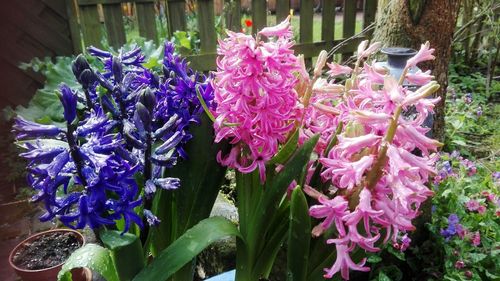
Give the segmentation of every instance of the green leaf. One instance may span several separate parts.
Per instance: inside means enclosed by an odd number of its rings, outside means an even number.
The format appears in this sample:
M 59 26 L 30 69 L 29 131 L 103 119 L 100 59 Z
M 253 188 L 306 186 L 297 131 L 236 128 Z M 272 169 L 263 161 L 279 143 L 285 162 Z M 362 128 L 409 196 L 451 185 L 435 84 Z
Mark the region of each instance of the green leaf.
M 368 257 L 367 261 L 370 263 L 378 263 L 382 261 L 382 258 L 380 256 L 376 255 L 370 255 L 372 256 Z
M 405 260 L 405 255 L 404 253 L 397 250 L 390 246 L 388 247 L 387 248 L 389 253 L 390 253 L 394 256 L 400 260 L 405 261 L 406 259 Z
M 377 278 L 377 281 L 391 281 L 391 280 L 384 272 L 380 271 Z
M 468 146 L 466 142 L 462 140 L 461 140 L 456 139 L 452 140 L 452 143 L 456 144 L 460 146 Z
M 111 250 L 111 255 L 121 281 L 128 280 L 132 280 L 133 278 L 145 265 L 144 255 L 140 239 L 137 236 L 130 233 L 121 233 L 120 231 L 112 230 L 105 230 L 100 233 L 101 240 L 106 247 Z
M 284 164 L 291 156 L 296 149 L 297 147 L 299 135 L 299 129 L 297 129 L 275 156 L 268 162 L 268 166 L 270 164 Z
M 471 260 L 473 263 L 477 263 L 481 261 L 487 257 L 487 255 L 486 254 L 478 253 L 470 253 L 469 256 Z
M 298 180 L 305 171 L 306 166 L 311 157 L 311 153 L 319 138 L 319 135 L 316 135 L 301 146 L 285 166 L 270 182 L 266 182 L 266 187 L 257 211 L 258 216 L 253 220 L 256 222 L 266 223 L 262 218 L 263 218 L 271 214 L 271 210 L 277 208 L 279 200 L 284 194 L 289 185 L 294 179 Z
M 221 217 L 211 217 L 200 222 L 190 229 L 161 253 L 132 280 L 137 281 L 152 281 L 150 280 L 161 281 L 167 279 L 197 256 L 201 251 L 215 241 L 228 236 L 240 236 L 238 229 L 233 223 L 226 219 Z
M 307 279 L 309 251 L 311 236 L 311 220 L 309 214 L 307 201 L 300 187 L 296 187 L 292 193 L 290 211 L 290 220 L 287 255 L 288 255 L 287 262 L 287 280 L 292 281 L 306 281 Z
M 108 281 L 120 281 L 113 263 L 110 250 L 107 249 L 95 244 L 86 244 L 85 246 L 77 250 L 68 258 L 58 275 L 58 281 L 71 281 L 71 269 L 78 268 L 86 267 L 98 273 Z

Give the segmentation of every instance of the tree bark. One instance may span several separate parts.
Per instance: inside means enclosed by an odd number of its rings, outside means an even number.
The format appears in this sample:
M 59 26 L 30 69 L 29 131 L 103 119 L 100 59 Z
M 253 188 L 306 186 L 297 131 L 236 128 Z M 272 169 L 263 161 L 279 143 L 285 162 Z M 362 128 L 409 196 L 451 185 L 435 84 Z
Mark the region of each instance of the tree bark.
M 442 86 L 436 94 L 442 100 L 436 105 L 433 128 L 433 136 L 438 139 L 444 140 L 444 119 L 446 90 L 448 83 L 448 65 L 450 60 L 451 52 L 452 39 L 455 28 L 461 0 L 379 0 L 379 5 L 380 9 L 377 16 L 375 32 L 373 37 L 374 41 L 378 41 L 382 42 L 384 46 L 393 46 L 410 47 L 418 50 L 423 42 L 429 41 L 432 48 L 435 48 L 436 60 L 420 65 L 423 70 L 431 69 L 436 81 Z

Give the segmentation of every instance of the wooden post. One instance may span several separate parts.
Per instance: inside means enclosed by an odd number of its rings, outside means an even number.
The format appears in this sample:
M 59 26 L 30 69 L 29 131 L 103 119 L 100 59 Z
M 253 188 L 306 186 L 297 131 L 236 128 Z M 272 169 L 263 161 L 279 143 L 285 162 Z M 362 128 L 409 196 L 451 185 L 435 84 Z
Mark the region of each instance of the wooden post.
M 333 41 L 334 39 L 335 17 L 335 1 L 325 0 L 323 0 L 322 13 L 322 30 L 321 37 L 323 41 Z
M 313 43 L 313 25 L 314 5 L 313 0 L 300 0 L 300 16 L 299 41 L 302 43 Z M 312 62 L 311 57 L 305 58 L 305 63 L 307 68 L 311 67 Z
M 97 5 L 84 5 L 80 7 L 80 12 L 84 42 L 84 46 L 90 46 L 92 45 L 102 49 L 103 46 L 101 42 L 102 38 L 102 28 L 101 24 L 99 20 L 99 16 L 98 12 Z
M 136 4 L 137 16 L 139 28 L 139 33 L 140 35 L 156 42 L 158 42 L 158 38 L 156 26 L 155 16 L 154 3 L 152 2 L 138 2 Z
M 285 19 L 290 13 L 290 0 L 275 0 L 277 1 L 276 6 L 276 23 L 279 23 Z
M 356 16 L 356 1 L 348 0 L 344 0 L 343 21 L 343 38 L 345 39 L 353 36 L 355 32 Z M 348 59 L 354 53 L 344 53 L 342 57 L 342 61 L 344 61 Z
M 77 12 L 77 7 L 75 4 L 74 0 L 65 0 L 67 16 L 71 34 L 71 38 L 73 46 L 73 51 L 76 53 L 81 53 L 83 49 L 82 42 L 82 40 L 80 30 L 80 26 L 77 19 L 78 19 Z
M 126 38 L 124 26 L 123 17 L 121 6 L 121 4 L 103 4 L 104 19 L 107 33 L 107 37 L 109 45 L 113 47 L 117 50 L 126 43 Z
M 265 0 L 252 0 L 252 23 L 253 21 L 252 29 L 252 33 L 255 34 L 267 25 L 267 1 Z
M 168 31 L 169 37 L 172 37 L 174 32 L 178 30 L 182 31 L 186 30 L 186 4 L 185 0 L 167 0 L 167 13 Z
M 201 48 L 201 53 L 207 53 L 216 51 L 216 46 L 217 36 L 215 28 L 214 0 L 198 0 L 198 25 L 200 38 Z
M 241 27 L 241 1 L 239 0 L 227 0 L 230 6 L 230 10 L 229 8 L 228 13 L 226 16 L 226 28 L 233 31 L 238 32 L 240 31 Z
M 363 17 L 363 28 L 365 28 L 375 21 L 375 16 L 377 9 L 377 0 L 364 0 L 364 4 L 363 9 L 364 10 Z M 370 37 L 373 32 L 374 31 L 372 31 L 371 30 L 368 34 Z

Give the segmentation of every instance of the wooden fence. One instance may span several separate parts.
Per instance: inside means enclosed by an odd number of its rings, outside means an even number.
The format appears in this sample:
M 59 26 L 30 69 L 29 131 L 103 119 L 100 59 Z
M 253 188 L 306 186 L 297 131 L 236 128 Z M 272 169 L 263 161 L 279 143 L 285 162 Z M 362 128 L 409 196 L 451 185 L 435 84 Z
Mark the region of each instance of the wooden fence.
M 101 40 L 105 35 L 110 46 L 118 47 L 126 43 L 125 24 L 124 26 L 122 4 L 131 2 L 135 4 L 140 36 L 158 41 L 155 16 L 157 12 L 155 8 L 155 0 L 66 0 L 70 3 L 75 3 L 70 23 L 76 53 L 81 50 L 81 42 L 85 46 L 101 46 Z M 335 17 L 337 0 L 323 0 L 321 4 L 321 41 L 313 42 L 313 21 L 315 4 L 315 0 L 301 0 L 299 6 L 300 21 L 299 36 L 299 41 L 295 48 L 298 53 L 304 54 L 305 58 L 311 58 L 315 56 L 322 50 L 329 50 L 345 39 L 355 34 L 356 14 L 356 0 L 343 0 L 343 10 L 342 39 L 334 40 Z M 214 0 L 198 0 L 195 5 L 197 14 L 200 43 L 200 54 L 188 57 L 192 67 L 200 71 L 213 70 L 215 65 L 217 37 L 215 25 L 216 18 L 214 10 Z M 166 0 L 167 31 L 186 30 L 186 0 Z M 268 9 L 266 0 L 252 0 L 251 5 L 251 13 L 253 33 L 265 26 L 267 22 Z M 241 30 L 241 1 L 231 1 L 225 19 L 227 28 L 233 30 Z M 363 0 L 363 28 L 374 22 L 377 0 Z M 275 0 L 275 11 L 277 22 L 286 18 L 290 11 L 290 0 Z M 352 53 L 359 42 L 364 37 L 360 37 L 339 49 L 339 53 Z M 104 28 L 100 21 L 104 20 Z M 81 33 L 84 38 L 79 38 Z
M 22 62 L 29 62 L 35 57 L 42 58 L 46 56 L 70 55 L 74 52 L 68 22 L 65 0 L 23 0 L 21 1 L 4 1 L 0 9 L 0 37 L 2 41 L 0 45 L 0 68 L 1 72 L 0 83 L 0 109 L 8 105 L 13 106 L 27 103 L 38 88 L 43 86 L 44 78 L 41 74 L 30 71 L 23 71 L 17 66 Z

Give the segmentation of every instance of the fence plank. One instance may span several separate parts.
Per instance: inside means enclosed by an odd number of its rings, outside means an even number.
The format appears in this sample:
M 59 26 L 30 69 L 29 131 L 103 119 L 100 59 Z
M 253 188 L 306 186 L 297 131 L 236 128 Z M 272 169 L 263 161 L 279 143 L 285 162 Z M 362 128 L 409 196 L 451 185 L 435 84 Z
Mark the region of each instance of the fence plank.
M 136 7 L 137 15 L 139 30 L 139 34 L 144 37 L 148 39 L 152 40 L 156 42 L 158 41 L 155 17 L 154 3 L 136 3 Z
M 200 45 L 201 53 L 207 53 L 212 52 L 216 50 L 216 44 L 217 36 L 215 28 L 214 2 L 213 0 L 212 0 L 198 0 L 198 24 L 200 40 Z
M 168 17 L 167 15 L 169 36 L 171 37 L 175 31 L 180 30 L 186 30 L 186 2 L 183 0 L 168 0 L 167 3 Z
M 314 5 L 313 0 L 301 0 L 300 3 L 300 29 L 299 27 L 300 32 L 299 39 L 301 43 L 309 42 L 313 42 L 313 13 Z
M 77 20 L 77 7 L 75 7 L 74 2 L 73 0 L 65 0 L 69 27 L 70 27 L 71 38 L 73 46 L 73 51 L 76 53 L 81 53 L 83 49 L 82 44 L 82 40 L 80 31 L 80 27 Z
M 102 36 L 102 28 L 101 24 L 99 20 L 99 16 L 97 6 L 93 6 L 88 5 L 88 6 L 80 6 L 80 12 L 84 42 L 85 46 L 91 46 L 91 45 L 102 48 L 103 47 L 101 42 Z
M 354 35 L 355 31 L 356 17 L 356 1 L 348 0 L 344 0 L 343 17 L 343 39 L 348 38 Z M 352 54 L 353 53 L 344 53 L 342 57 L 342 61 L 344 61 L 348 59 Z
M 252 33 L 255 34 L 267 25 L 267 1 L 265 0 L 252 0 L 252 19 L 253 23 L 252 28 Z
M 377 0 L 364 0 L 364 4 L 363 11 L 364 9 L 363 18 L 363 28 L 365 28 L 369 25 L 375 20 L 375 16 L 377 8 Z M 372 31 L 368 34 L 371 35 Z
M 231 30 L 234 31 L 240 31 L 241 27 L 241 1 L 239 0 L 227 0 L 227 1 L 230 6 L 228 10 L 228 14 L 226 16 L 226 28 Z
M 109 45 L 113 47 L 117 50 L 123 45 L 124 45 L 126 41 L 126 37 L 121 6 L 121 4 L 106 4 L 102 6 L 105 20 L 105 24 L 107 33 L 107 37 Z
M 276 22 L 279 23 L 285 19 L 290 13 L 290 0 L 277 0 L 276 7 Z
M 335 1 L 326 0 L 322 0 L 322 30 L 321 37 L 323 41 L 335 40 L 334 39 L 335 16 Z

